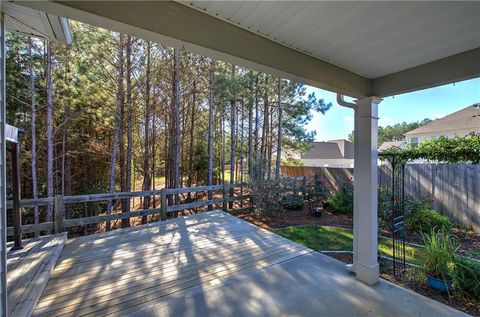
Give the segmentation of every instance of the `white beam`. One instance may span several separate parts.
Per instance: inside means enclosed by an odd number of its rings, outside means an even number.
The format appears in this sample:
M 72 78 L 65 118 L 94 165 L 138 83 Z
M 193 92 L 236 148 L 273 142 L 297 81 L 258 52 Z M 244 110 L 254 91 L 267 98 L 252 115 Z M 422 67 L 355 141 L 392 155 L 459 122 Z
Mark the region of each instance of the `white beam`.
M 377 239 L 378 231 L 378 216 L 377 169 L 377 150 L 378 128 L 378 105 L 382 99 L 375 97 L 369 97 L 364 99 L 354 100 L 357 107 L 355 114 L 355 135 L 354 186 L 355 190 L 354 195 L 354 260 L 353 267 L 358 279 L 367 284 L 372 285 L 378 282 L 379 278 L 379 268 L 377 258 L 378 243 Z
M 433 87 L 469 79 L 480 77 L 480 48 L 468 51 L 402 71 L 372 80 L 371 95 L 384 97 Z

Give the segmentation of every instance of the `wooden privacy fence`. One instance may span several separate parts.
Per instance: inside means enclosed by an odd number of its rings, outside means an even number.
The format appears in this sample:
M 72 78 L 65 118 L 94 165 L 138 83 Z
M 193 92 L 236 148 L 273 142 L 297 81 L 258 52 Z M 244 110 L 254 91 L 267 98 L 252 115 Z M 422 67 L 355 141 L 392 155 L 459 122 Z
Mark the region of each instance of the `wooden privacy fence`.
M 316 175 L 323 180 L 324 184 L 331 193 L 339 189 L 342 184 L 353 179 L 353 168 L 339 168 L 317 167 L 293 166 L 282 166 L 281 169 L 283 176 L 290 178 L 312 177 Z
M 432 199 L 433 209 L 449 217 L 460 226 L 480 232 L 480 165 L 464 164 L 407 164 L 405 170 L 405 193 L 420 199 Z M 353 176 L 353 169 L 349 168 L 314 167 L 300 167 L 282 166 L 282 174 L 287 177 L 297 177 L 303 175 L 311 176 L 316 175 L 323 177 L 328 187 L 332 190 L 338 189 L 339 185 L 347 178 Z M 389 165 L 378 166 L 378 182 L 380 186 L 389 186 L 391 174 Z
M 424 199 L 431 199 L 432 203 L 433 209 L 447 216 L 456 222 L 460 226 L 480 232 L 480 165 L 466 164 L 454 164 L 447 163 L 443 164 L 407 164 L 405 168 L 405 193 L 417 198 Z M 378 177 L 380 186 L 387 186 L 391 181 L 390 176 L 391 174 L 389 165 L 382 165 L 379 169 Z

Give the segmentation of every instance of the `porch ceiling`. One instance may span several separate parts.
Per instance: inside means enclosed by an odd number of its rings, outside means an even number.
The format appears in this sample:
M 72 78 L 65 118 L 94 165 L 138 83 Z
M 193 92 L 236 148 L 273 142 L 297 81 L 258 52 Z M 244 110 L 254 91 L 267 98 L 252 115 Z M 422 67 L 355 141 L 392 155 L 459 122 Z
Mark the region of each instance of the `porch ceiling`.
M 197 1 L 193 2 L 133 1 L 110 2 L 106 1 L 20 1 L 24 5 L 111 29 L 134 34 L 143 38 L 175 46 L 182 46 L 191 51 L 337 92 L 357 97 L 370 95 L 387 96 L 480 76 L 480 3 L 456 1 L 448 2 L 357 2 L 293 1 L 270 2 L 254 1 Z
M 476 48 L 480 46 L 480 40 L 479 27 L 479 4 L 474 2 L 363 2 L 358 1 L 338 2 L 316 1 L 312 2 L 296 1 L 275 2 L 269 1 L 202 1 L 186 2 L 180 2 L 296 50 L 341 67 L 367 78 L 377 78 Z

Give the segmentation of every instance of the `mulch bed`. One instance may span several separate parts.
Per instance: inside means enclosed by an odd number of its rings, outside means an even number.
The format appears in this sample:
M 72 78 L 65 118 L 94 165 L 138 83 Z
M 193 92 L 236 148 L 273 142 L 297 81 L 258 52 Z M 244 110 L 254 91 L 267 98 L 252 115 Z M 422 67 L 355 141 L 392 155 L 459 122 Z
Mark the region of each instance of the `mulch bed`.
M 346 228 L 353 228 L 353 221 L 351 216 L 343 214 L 333 214 L 324 210 L 321 217 L 313 217 L 310 213 L 307 207 L 302 210 L 288 210 L 281 214 L 277 214 L 271 217 L 263 216 L 259 216 L 251 212 L 246 212 L 238 214 L 237 216 L 242 219 L 252 223 L 260 227 L 268 230 L 290 226 L 311 225 L 332 226 Z
M 417 293 L 435 300 L 474 316 L 480 316 L 480 301 L 466 298 L 460 295 L 459 292 L 454 289 L 450 292 L 450 295 L 446 293 L 440 293 L 430 288 L 417 268 L 408 267 L 397 279 L 393 274 L 391 261 L 383 259 L 379 261 L 380 267 L 380 274 L 382 278 L 393 283 L 412 290 Z M 353 255 L 350 253 L 325 253 L 329 256 L 348 264 L 353 262 Z

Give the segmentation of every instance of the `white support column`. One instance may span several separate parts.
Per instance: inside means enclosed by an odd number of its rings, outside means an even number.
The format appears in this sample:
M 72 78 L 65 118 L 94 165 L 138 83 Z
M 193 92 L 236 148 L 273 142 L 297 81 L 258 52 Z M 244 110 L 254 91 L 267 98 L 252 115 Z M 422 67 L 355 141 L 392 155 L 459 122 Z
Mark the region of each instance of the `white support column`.
M 7 316 L 7 292 L 6 269 L 6 237 L 7 230 L 6 225 L 6 150 L 5 127 L 6 113 L 5 92 L 6 94 L 5 85 L 6 76 L 5 78 L 5 33 L 4 14 L 0 12 L 0 316 Z
M 372 285 L 378 282 L 379 278 L 379 268 L 377 258 L 378 240 L 377 242 L 378 226 L 377 212 L 378 207 L 377 178 L 377 152 L 378 130 L 378 105 L 382 99 L 375 97 L 368 97 L 363 99 L 355 100 L 357 107 L 355 114 L 355 153 L 354 178 L 355 182 L 354 203 L 354 263 L 353 268 L 358 279 L 367 284 Z

